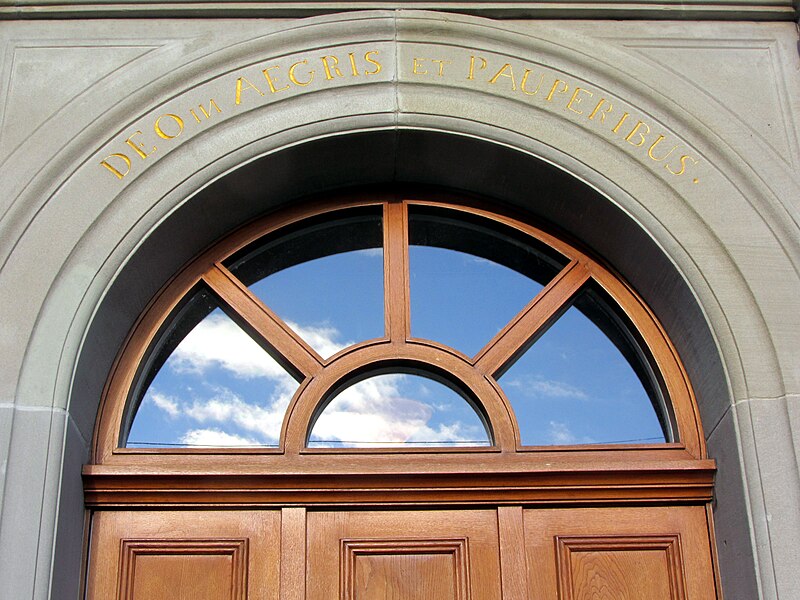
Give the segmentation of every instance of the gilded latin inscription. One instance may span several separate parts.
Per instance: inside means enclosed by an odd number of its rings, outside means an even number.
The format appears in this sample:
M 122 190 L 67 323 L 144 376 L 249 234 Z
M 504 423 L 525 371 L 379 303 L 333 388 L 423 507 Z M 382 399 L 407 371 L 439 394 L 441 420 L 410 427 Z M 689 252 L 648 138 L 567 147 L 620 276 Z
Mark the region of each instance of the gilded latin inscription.
M 367 78 L 381 73 L 383 67 L 378 49 L 362 53 L 350 52 L 343 55 L 330 54 L 300 59 L 290 64 L 278 63 L 261 66 L 254 76 L 249 73 L 237 75 L 231 86 L 231 94 L 227 102 L 222 98 L 210 98 L 205 102 L 184 111 L 166 112 L 153 120 L 149 130 L 137 129 L 123 141 L 124 146 L 120 151 L 111 153 L 98 163 L 118 179 L 122 180 L 138 167 L 146 166 L 148 159 L 158 155 L 161 140 L 171 142 L 177 138 L 189 127 L 200 127 L 225 110 L 235 110 L 239 107 L 253 104 L 266 98 L 286 93 L 293 89 L 303 91 L 313 84 L 323 86 L 330 81 L 351 78 Z M 445 66 L 439 65 L 439 72 Z
M 604 131 L 631 152 L 640 156 L 644 162 L 656 163 L 673 177 L 686 176 L 700 161 L 689 148 L 679 140 L 671 140 L 669 132 L 661 131 L 656 123 L 620 108 L 602 92 L 545 67 L 525 65 L 518 61 L 496 60 L 475 54 L 465 55 L 460 60 L 454 60 L 416 55 L 409 58 L 408 71 L 413 79 L 463 78 L 470 86 L 522 95 L 528 103 L 537 103 L 551 111 L 561 112 L 567 118 Z M 321 88 L 331 82 L 356 78 L 367 79 L 382 72 L 383 66 L 379 50 L 364 52 L 343 52 L 304 57 L 298 60 L 262 65 L 256 70 L 235 74 L 229 98 L 208 98 L 205 102 L 184 111 L 165 112 L 154 119 L 149 130 L 145 126 L 130 133 L 121 143 L 121 148 L 102 159 L 99 164 L 117 178 L 122 179 L 158 156 L 160 146 L 179 138 L 186 128 L 203 126 L 216 115 L 260 102 L 266 98 Z M 693 176 L 692 183 L 698 183 L 698 178 Z

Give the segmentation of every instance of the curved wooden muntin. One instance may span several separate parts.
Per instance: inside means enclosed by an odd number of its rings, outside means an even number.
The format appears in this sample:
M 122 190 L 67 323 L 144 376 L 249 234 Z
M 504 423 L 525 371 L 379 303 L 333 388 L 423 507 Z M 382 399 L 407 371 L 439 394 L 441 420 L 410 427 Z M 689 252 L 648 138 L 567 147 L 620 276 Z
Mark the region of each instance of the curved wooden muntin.
M 139 320 L 123 348 L 110 375 L 99 410 L 90 464 L 84 468 L 86 501 L 91 505 L 262 505 L 296 503 L 452 504 L 482 502 L 577 503 L 632 502 L 708 502 L 712 494 L 714 463 L 706 458 L 703 434 L 692 388 L 674 347 L 650 309 L 629 286 L 603 264 L 573 244 L 482 202 L 444 197 L 361 194 L 296 205 L 249 224 L 206 251 L 168 283 Z M 225 311 L 279 356 L 301 381 L 285 415 L 278 448 L 189 449 L 185 448 L 124 448 L 120 442 L 132 389 L 141 365 L 160 330 L 180 301 L 200 284 L 206 286 L 219 300 Z M 675 441 L 656 444 L 523 447 L 514 414 L 495 378 L 526 344 L 558 317 L 575 295 L 588 285 L 599 286 L 619 306 L 648 354 L 666 401 L 666 409 Z M 385 336 L 351 346 L 324 360 L 222 264 L 227 258 L 260 238 L 305 220 L 346 209 L 372 206 L 383 210 Z M 482 217 L 535 239 L 566 257 L 567 265 L 477 354 L 470 357 L 440 344 L 411 337 L 409 307 L 408 224 L 410 206 L 444 209 L 468 217 Z M 307 448 L 307 438 L 316 416 L 332 390 L 354 373 L 394 367 L 415 368 L 449 381 L 467 394 L 486 420 L 493 444 L 489 447 L 375 448 Z

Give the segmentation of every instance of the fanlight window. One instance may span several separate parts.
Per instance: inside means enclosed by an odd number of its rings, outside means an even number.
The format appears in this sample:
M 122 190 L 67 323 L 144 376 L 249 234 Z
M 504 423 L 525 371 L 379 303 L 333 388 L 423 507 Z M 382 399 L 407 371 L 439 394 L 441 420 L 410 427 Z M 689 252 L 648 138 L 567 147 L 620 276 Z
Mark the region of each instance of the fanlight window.
M 167 291 L 165 317 L 153 319 L 125 387 L 128 401 L 120 417 L 119 446 L 131 449 L 207 448 L 270 451 L 324 452 L 411 449 L 418 451 L 489 451 L 559 446 L 650 444 L 678 441 L 668 397 L 670 393 L 642 328 L 658 329 L 634 294 L 596 261 L 554 237 L 512 219 L 473 208 L 434 202 L 367 199 L 277 218 L 247 228 L 202 258 Z

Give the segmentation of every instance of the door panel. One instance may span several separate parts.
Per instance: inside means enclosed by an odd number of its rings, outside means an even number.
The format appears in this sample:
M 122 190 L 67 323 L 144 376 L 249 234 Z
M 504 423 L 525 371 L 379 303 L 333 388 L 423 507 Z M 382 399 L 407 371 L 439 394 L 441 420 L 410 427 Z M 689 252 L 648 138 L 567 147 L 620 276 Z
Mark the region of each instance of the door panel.
M 100 511 L 93 514 L 87 594 L 88 600 L 404 600 L 706 600 L 717 599 L 706 509 L 702 506 L 656 507 L 523 509 L 517 505 L 490 510 L 370 510 L 308 511 L 300 506 L 279 510 Z
M 642 600 L 708 600 L 716 598 L 705 509 L 701 507 L 640 507 L 625 508 L 540 509 L 523 511 L 530 592 L 532 598 L 558 598 L 562 600 Z
M 279 558 L 280 520 L 278 511 L 192 511 L 178 512 L 166 511 L 116 512 L 97 512 L 93 516 L 89 574 L 87 588 L 89 600 L 234 600 L 250 598 L 277 600 L 279 588 Z
M 501 597 L 497 512 L 492 510 L 436 511 L 404 511 L 312 512 L 308 514 L 308 551 L 307 582 L 308 600 L 459 600 L 495 600 Z M 334 593 L 339 584 L 339 594 Z

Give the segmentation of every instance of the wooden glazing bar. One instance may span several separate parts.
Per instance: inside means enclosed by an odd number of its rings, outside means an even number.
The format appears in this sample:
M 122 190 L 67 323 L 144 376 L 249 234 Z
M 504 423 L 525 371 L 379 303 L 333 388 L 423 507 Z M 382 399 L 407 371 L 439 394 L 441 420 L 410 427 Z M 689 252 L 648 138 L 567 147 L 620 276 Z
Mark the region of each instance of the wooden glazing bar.
M 279 317 L 250 292 L 248 288 L 221 265 L 217 264 L 202 277 L 205 282 L 224 303 L 238 315 L 239 324 L 251 329 L 265 340 L 263 341 L 279 355 L 273 357 L 300 379 L 313 375 L 321 369 L 323 364 L 320 356 L 309 346 Z
M 290 507 L 281 509 L 281 527 L 280 600 L 305 600 L 306 570 L 306 509 L 301 507 Z
M 393 342 L 404 342 L 410 335 L 410 325 L 408 245 L 408 213 L 406 204 L 399 201 L 391 201 L 385 204 L 383 225 L 384 237 L 384 282 L 386 329 L 388 338 Z
M 500 553 L 502 596 L 503 600 L 528 600 L 525 552 L 525 542 L 522 506 L 500 506 L 497 510 Z
M 589 278 L 589 272 L 581 262 L 573 261 L 566 267 L 487 344 L 475 357 L 475 365 L 486 374 L 497 377 L 506 369 L 510 361 L 524 350 L 531 339 L 535 338 L 543 328 L 549 325 L 552 321 Z

